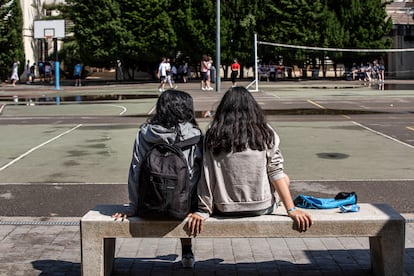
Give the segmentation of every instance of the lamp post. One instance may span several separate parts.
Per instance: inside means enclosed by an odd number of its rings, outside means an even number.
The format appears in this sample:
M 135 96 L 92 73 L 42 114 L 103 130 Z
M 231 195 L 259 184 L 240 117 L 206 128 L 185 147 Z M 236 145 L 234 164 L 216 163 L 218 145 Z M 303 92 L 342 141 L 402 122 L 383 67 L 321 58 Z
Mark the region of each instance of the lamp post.
M 220 92 L 221 86 L 221 60 L 220 56 L 221 54 L 220 35 L 220 0 L 217 0 L 216 3 L 216 64 L 217 68 L 216 73 L 216 92 Z

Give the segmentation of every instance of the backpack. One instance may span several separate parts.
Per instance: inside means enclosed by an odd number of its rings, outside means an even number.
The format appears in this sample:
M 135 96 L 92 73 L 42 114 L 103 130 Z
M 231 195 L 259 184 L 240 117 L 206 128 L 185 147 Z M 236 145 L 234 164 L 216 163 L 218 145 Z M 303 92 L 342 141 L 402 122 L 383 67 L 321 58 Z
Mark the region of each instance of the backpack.
M 311 209 L 326 209 L 337 208 L 343 206 L 353 205 L 357 203 L 357 196 L 355 192 L 340 192 L 333 198 L 316 198 L 312 196 L 303 195 L 299 195 L 294 198 L 294 202 L 295 206 L 302 208 Z
M 146 218 L 154 218 L 175 219 L 182 220 L 192 211 L 197 207 L 197 189 L 196 185 L 197 181 L 192 180 L 193 176 L 190 173 L 189 165 L 183 153 L 186 150 L 202 142 L 201 136 L 196 136 L 189 139 L 172 144 L 172 145 L 164 143 L 155 144 L 146 154 L 142 162 L 139 178 L 138 197 L 138 216 Z

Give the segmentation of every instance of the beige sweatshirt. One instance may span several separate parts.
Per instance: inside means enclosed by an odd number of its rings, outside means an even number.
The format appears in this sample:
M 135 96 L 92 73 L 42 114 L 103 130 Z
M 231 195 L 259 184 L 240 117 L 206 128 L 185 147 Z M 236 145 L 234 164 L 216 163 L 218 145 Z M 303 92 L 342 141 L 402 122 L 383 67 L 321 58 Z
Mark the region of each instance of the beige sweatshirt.
M 281 179 L 285 176 L 283 169 L 283 158 L 279 148 L 280 139 L 274 131 L 275 140 L 273 148 L 265 151 L 260 151 L 248 149 L 242 152 L 223 154 L 215 156 L 209 151 L 204 151 L 203 173 L 198 186 L 199 208 L 198 214 L 206 218 L 214 212 L 227 213 L 265 210 L 273 205 L 275 201 L 273 188 L 269 181 Z

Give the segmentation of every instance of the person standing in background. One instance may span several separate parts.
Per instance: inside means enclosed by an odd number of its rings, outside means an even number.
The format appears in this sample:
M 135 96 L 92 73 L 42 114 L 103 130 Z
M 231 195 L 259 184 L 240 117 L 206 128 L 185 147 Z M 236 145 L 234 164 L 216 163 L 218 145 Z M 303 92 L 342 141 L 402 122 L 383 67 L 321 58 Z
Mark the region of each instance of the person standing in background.
M 31 83 L 31 79 L 30 64 L 30 60 L 27 60 L 27 62 L 25 68 L 26 80 L 26 84 L 30 84 Z
M 240 69 L 240 64 L 239 64 L 237 59 L 235 57 L 231 66 L 231 75 L 232 87 L 235 87 L 237 85 L 236 78 L 238 77 Z
M 36 63 L 32 63 L 34 64 L 30 67 L 31 83 L 33 83 L 35 82 L 35 71 Z
M 77 63 L 74 67 L 74 74 L 75 82 L 75 86 L 81 86 L 81 81 L 82 69 L 83 69 L 81 64 L 79 63 Z
M 208 57 L 207 55 L 203 55 L 200 64 L 201 82 L 201 90 L 205 91 L 212 90 L 211 86 L 210 88 L 208 72 L 209 70 Z
M 20 63 L 19 61 L 15 61 L 12 66 L 12 72 L 11 76 L 12 86 L 15 86 L 17 81 L 19 80 L 18 72 L 18 68 Z
M 161 62 L 159 65 L 157 73 L 157 77 L 159 78 L 160 82 L 158 89 L 160 93 L 164 92 L 165 88 L 165 84 L 167 80 L 167 72 L 168 68 L 167 59 L 164 57 L 163 57 Z

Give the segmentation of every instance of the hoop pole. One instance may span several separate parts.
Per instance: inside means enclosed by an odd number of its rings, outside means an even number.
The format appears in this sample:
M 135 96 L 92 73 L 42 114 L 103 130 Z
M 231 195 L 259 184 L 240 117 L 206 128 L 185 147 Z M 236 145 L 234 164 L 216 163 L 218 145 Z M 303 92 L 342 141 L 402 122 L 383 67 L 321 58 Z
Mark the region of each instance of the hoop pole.
M 56 90 L 60 90 L 60 64 L 58 60 L 58 43 L 57 38 L 53 38 L 54 42 L 55 60 L 55 67 L 54 65 L 55 71 L 55 88 Z M 59 102 L 60 104 L 60 101 Z

